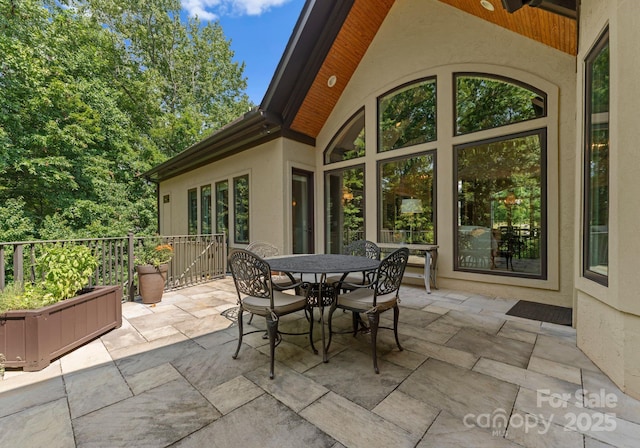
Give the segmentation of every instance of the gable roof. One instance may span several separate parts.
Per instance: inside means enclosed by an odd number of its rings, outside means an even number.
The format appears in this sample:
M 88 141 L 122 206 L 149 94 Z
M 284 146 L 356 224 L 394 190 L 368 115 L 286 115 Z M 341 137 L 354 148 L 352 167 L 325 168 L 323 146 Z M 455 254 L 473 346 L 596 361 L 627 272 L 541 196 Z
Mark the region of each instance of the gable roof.
M 282 136 L 315 146 L 315 140 L 395 1 L 391 0 L 307 0 L 304 6 L 265 95 L 260 105 L 179 154 L 145 173 L 144 177 L 156 182 L 170 178 Z M 437 0 L 443 3 L 572 55 L 577 54 L 576 0 L 502 0 L 502 7 L 495 4 L 492 13 L 480 5 L 480 0 Z M 336 83 L 330 87 L 328 81 L 333 75 Z M 501 0 L 485 0 L 496 4 Z

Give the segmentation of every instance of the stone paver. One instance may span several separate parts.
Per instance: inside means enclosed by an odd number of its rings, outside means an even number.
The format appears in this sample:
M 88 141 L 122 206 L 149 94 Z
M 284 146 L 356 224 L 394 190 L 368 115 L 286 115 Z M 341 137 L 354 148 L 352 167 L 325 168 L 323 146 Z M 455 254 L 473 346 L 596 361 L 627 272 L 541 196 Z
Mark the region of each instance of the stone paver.
M 624 394 L 576 347 L 575 329 L 506 315 L 514 300 L 448 290 L 435 290 L 428 296 L 423 287 L 402 286 L 399 336 L 403 351 L 399 350 L 391 331 L 380 330 L 377 347 L 380 375 L 374 374 L 368 334 L 351 335 L 351 313 L 335 312 L 334 330 L 348 332 L 332 336 L 328 364 L 310 350 L 308 335 L 285 335 L 276 350 L 275 380 L 268 379 L 268 343 L 264 338 L 265 319 L 257 318 L 244 329 L 258 331 L 244 337 L 237 360 L 232 358 L 238 344 L 238 330 L 231 311 L 237 298 L 232 280 L 228 278 L 167 293 L 156 307 L 137 302 L 123 303 L 123 326 L 67 354 L 40 372 L 8 371 L 0 385 L 0 446 L 95 447 L 236 447 L 240 446 L 341 448 L 410 447 L 542 447 L 557 446 L 595 448 L 635 447 L 640 439 L 640 402 Z M 303 313 L 283 317 L 279 328 L 291 334 L 309 329 Z M 585 394 L 615 396 L 615 406 L 598 403 Z M 315 347 L 320 348 L 320 324 L 314 326 Z M 381 325 L 391 326 L 390 315 L 382 315 Z

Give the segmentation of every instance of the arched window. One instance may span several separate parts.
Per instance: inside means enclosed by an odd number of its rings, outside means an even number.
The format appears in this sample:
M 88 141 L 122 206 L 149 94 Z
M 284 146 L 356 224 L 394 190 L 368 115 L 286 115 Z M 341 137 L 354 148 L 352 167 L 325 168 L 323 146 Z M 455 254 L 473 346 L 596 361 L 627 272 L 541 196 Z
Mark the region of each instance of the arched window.
M 378 100 L 378 151 L 383 152 L 406 147 L 436 140 L 436 78 L 430 78 L 399 87 L 382 96 Z
M 334 137 L 324 152 L 324 163 L 327 164 L 363 157 L 365 154 L 365 118 L 364 109 L 362 109 L 349 119 Z
M 454 77 L 455 93 L 455 134 L 460 135 L 493 128 L 546 116 L 546 95 L 533 87 L 507 79 L 483 74 L 455 73 Z
M 514 275 L 535 278 L 546 278 L 546 129 L 533 120 L 546 116 L 546 95 L 537 89 L 516 81 L 484 74 L 458 73 L 453 75 L 455 80 L 454 135 L 463 135 L 532 120 L 531 129 L 513 134 L 507 127 L 504 134 L 460 144 L 454 146 L 454 163 L 456 174 L 456 199 L 457 219 L 455 237 L 455 270 Z

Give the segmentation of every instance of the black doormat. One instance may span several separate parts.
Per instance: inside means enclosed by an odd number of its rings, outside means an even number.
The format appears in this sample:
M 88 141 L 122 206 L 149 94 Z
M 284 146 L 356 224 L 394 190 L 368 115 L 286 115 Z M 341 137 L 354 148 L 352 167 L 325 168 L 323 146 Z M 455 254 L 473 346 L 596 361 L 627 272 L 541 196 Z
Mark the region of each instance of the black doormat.
M 520 300 L 505 314 L 519 317 L 563 325 L 572 326 L 572 309 L 558 306 L 538 303 L 524 300 Z

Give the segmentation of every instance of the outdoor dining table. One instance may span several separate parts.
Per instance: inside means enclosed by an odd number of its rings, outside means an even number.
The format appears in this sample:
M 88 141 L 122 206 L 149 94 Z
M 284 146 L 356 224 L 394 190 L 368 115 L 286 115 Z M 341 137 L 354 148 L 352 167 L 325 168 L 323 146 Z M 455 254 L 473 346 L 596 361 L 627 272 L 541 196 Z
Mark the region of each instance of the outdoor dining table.
M 310 306 L 320 308 L 320 314 L 323 350 L 323 362 L 328 362 L 325 343 L 324 314 L 324 307 L 331 305 L 336 298 L 336 292 L 332 285 L 327 284 L 327 274 L 344 274 L 343 279 L 350 272 L 365 272 L 372 271 L 378 268 L 380 260 L 359 256 L 335 254 L 297 254 L 292 255 L 277 256 L 265 258 L 273 271 L 284 272 L 292 275 L 299 274 L 314 274 L 314 281 L 310 285 L 306 294 Z M 313 313 L 311 313 L 310 321 L 310 340 L 313 351 L 317 353 L 312 341 L 313 319 Z

